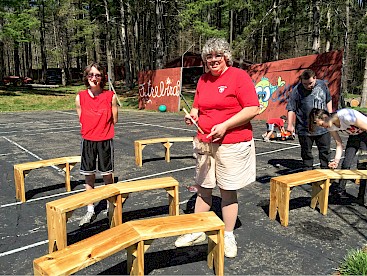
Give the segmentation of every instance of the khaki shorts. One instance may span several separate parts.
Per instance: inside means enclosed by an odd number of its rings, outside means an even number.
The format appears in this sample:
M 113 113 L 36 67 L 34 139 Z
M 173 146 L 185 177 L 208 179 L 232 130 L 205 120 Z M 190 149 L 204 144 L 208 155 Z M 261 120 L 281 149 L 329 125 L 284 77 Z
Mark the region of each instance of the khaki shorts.
M 204 188 L 213 188 L 217 185 L 224 190 L 237 190 L 255 181 L 256 179 L 256 160 L 254 140 L 232 144 L 202 143 L 196 137 L 194 140 L 194 154 L 196 154 L 196 184 Z

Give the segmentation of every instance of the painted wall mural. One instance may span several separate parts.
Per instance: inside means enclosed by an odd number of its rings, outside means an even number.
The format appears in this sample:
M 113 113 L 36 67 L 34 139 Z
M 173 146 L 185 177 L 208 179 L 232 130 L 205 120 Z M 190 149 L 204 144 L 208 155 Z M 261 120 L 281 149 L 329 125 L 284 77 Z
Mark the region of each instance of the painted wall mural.
M 343 51 L 333 51 L 326 53 L 317 55 L 313 55 L 261 64 L 255 64 L 250 66 L 247 70 L 254 83 L 259 100 L 261 110 L 259 115 L 254 118 L 258 120 L 265 120 L 287 114 L 286 107 L 288 96 L 299 81 L 299 77 L 304 70 L 309 68 L 315 71 L 317 78 L 325 81 L 328 86 L 332 96 L 333 105 L 333 109 L 336 110 L 339 100 L 341 80 L 342 59 Z

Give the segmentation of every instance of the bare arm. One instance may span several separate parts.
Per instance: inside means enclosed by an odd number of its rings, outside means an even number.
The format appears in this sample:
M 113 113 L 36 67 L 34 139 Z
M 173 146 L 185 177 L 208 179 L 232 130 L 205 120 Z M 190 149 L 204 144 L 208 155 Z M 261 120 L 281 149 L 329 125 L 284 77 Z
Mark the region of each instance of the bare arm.
M 224 122 L 220 124 L 214 125 L 211 130 L 211 133 L 206 137 L 208 138 L 213 137 L 213 142 L 217 141 L 222 138 L 225 135 L 226 131 L 239 126 L 244 125 L 251 121 L 259 112 L 259 107 L 257 106 L 249 106 L 251 107 L 246 107 L 244 108 L 239 112 Z
M 327 110 L 330 114 L 331 113 L 333 112 L 332 107 L 332 101 L 329 101 L 327 104 Z
M 112 108 L 113 122 L 115 125 L 118 121 L 118 108 L 117 97 L 115 93 L 112 99 Z
M 75 103 L 76 105 L 76 110 L 79 118 L 80 120 L 81 114 L 81 109 L 80 102 L 79 93 L 76 97 Z
M 342 141 L 337 131 L 330 131 L 331 136 L 334 138 L 336 145 L 336 151 L 334 159 L 335 160 L 329 163 L 329 167 L 333 169 L 337 168 L 340 161 L 343 150 L 343 146 Z
M 291 132 L 292 133 L 294 133 L 294 127 L 295 129 L 294 124 L 295 118 L 296 116 L 294 111 L 288 111 L 288 119 L 287 130 Z

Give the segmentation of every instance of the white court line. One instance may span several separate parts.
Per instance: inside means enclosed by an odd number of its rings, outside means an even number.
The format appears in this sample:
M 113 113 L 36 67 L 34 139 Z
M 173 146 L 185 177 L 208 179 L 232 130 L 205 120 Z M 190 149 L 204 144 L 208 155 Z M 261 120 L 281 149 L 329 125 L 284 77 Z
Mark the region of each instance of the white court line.
M 18 147 L 34 157 L 39 160 L 43 160 L 42 158 L 31 152 L 22 146 L 15 142 L 3 136 L 1 137 L 6 140 L 12 144 Z M 56 166 L 50 166 L 52 167 L 58 171 L 58 172 L 62 172 L 63 174 L 63 170 L 62 170 Z
M 0 257 L 2 257 L 16 253 L 22 251 L 41 245 L 48 243 L 48 240 L 44 240 L 46 241 L 42 241 L 32 244 L 26 246 L 11 250 L 6 252 L 0 253 Z

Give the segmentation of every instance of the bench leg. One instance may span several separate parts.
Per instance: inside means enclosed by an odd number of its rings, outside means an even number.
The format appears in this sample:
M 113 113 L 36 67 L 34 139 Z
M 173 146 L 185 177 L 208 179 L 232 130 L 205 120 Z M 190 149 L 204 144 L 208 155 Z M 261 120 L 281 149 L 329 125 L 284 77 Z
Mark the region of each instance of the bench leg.
M 138 142 L 136 142 L 134 143 L 135 151 L 135 161 L 136 165 L 142 167 L 142 151 L 145 146 Z
M 278 209 L 281 225 L 286 226 L 284 227 L 288 226 L 289 215 L 289 211 L 290 191 L 290 187 L 286 186 L 278 186 L 278 194 L 277 192 L 278 200 Z
M 310 207 L 314 209 L 316 208 L 317 204 L 318 203 L 319 203 L 320 211 L 321 214 L 325 215 L 327 214 L 328 202 L 329 188 L 330 184 L 330 180 L 328 179 L 326 180 L 313 183 L 312 184 L 311 202 Z
M 216 231 L 206 232 L 206 233 L 208 237 L 208 248 L 207 263 L 209 268 L 212 269 L 214 264 L 215 275 L 224 275 L 224 229 L 221 229 Z
M 165 188 L 168 194 L 169 206 L 169 215 L 173 216 L 175 215 L 179 215 L 179 195 L 178 186 L 176 186 L 172 188 Z
M 141 241 L 127 248 L 127 264 L 128 274 L 133 275 L 144 275 L 144 241 Z
M 26 175 L 32 170 L 27 170 L 25 171 L 14 168 L 14 180 L 16 192 L 16 198 L 22 202 L 24 202 L 26 201 L 25 192 L 25 179 Z
M 118 195 L 107 199 L 109 202 L 109 208 L 108 212 L 110 225 L 110 228 L 114 227 L 118 225 L 122 224 L 122 204 L 121 195 Z
M 164 145 L 165 149 L 165 158 L 166 162 L 170 162 L 170 149 L 173 144 L 174 143 L 166 142 L 165 143 L 161 143 Z
M 67 214 L 65 213 L 59 214 L 55 209 L 51 208 L 46 205 L 47 221 L 48 232 L 49 248 L 49 253 L 65 248 L 67 245 L 67 237 L 66 226 Z
M 278 183 L 276 181 L 272 180 L 271 179 L 270 186 L 270 196 L 269 213 L 269 217 L 271 220 L 275 220 L 278 208 L 277 187 Z

